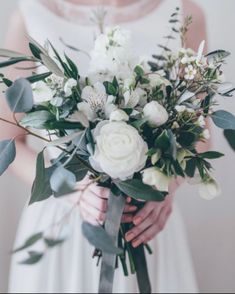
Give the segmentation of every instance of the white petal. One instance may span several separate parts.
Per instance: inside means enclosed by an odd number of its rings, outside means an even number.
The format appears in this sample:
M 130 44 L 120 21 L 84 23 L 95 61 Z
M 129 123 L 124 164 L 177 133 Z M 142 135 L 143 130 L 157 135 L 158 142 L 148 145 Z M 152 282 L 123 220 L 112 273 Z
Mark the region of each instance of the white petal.
M 198 49 L 197 58 L 197 62 L 198 62 L 202 59 L 204 47 L 205 47 L 205 40 L 203 40 L 200 44 Z

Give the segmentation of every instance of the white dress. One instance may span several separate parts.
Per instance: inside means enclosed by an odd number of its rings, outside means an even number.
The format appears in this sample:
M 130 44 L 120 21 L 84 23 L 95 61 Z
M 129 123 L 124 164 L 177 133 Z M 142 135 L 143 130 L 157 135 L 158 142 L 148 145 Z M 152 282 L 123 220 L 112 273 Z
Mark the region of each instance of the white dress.
M 47 254 L 37 265 L 29 266 L 18 265 L 18 262 L 25 258 L 26 252 L 13 256 L 10 276 L 9 293 L 97 293 L 99 278 L 99 269 L 96 265 L 96 260 L 92 259 L 94 249 L 84 238 L 81 231 L 81 220 L 78 207 L 71 214 L 71 205 L 65 200 L 58 200 L 51 198 L 46 201 L 32 205 L 24 210 L 20 223 L 15 245 L 16 247 L 23 244 L 27 237 L 35 233 L 43 231 L 68 213 L 67 222 L 70 229 L 70 239 L 61 246 L 51 250 Z M 198 292 L 183 223 L 176 205 L 164 231 L 155 238 L 151 243 L 154 254 L 148 257 L 148 263 L 153 293 L 194 293 Z M 87 51 L 92 48 L 95 28 L 83 20 L 76 19 L 75 17 L 66 19 L 52 12 L 38 0 L 22 0 L 20 6 L 28 32 L 33 38 L 42 43 L 48 38 L 60 52 L 66 51 L 73 59 L 77 60 L 82 72 L 86 72 L 87 56 L 69 51 L 59 40 L 61 36 L 66 43 Z M 137 53 L 141 55 L 151 54 L 158 50 L 157 44 L 163 41 L 162 37 L 169 33 L 168 19 L 170 15 L 177 6 L 181 7 L 180 0 L 164 0 L 160 5 L 139 19 L 123 22 L 122 26 L 132 31 L 134 40 L 134 47 Z M 121 267 L 115 272 L 114 293 L 138 293 L 138 288 L 135 276 L 124 277 Z M 74 12 L 76 7 L 59 0 L 55 0 L 66 6 L 60 8 L 67 9 L 63 13 L 69 17 L 69 11 Z M 122 13 L 132 13 L 136 7 L 132 4 Z M 84 10 L 86 17 L 90 12 L 90 8 L 84 6 L 79 8 Z M 174 41 L 171 45 L 176 48 L 180 45 Z M 140 0 L 138 5 L 143 5 L 144 1 L 150 0 Z

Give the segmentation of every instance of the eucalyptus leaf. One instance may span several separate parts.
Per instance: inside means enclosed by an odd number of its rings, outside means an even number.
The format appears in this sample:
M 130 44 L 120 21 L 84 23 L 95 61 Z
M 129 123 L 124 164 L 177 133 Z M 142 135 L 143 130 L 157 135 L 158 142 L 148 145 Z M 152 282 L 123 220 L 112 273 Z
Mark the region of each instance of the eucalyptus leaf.
M 1 62 L 0 63 L 0 68 L 2 68 L 10 66 L 16 64 L 20 62 L 29 61 L 35 61 L 31 58 L 27 57 L 19 57 L 15 58 L 12 58 L 8 60 Z
M 36 176 L 33 185 L 31 193 L 31 196 L 29 204 L 30 205 L 36 202 L 39 202 L 47 199 L 53 194 L 52 190 L 50 186 L 50 178 L 55 168 L 54 167 L 46 168 L 45 169 L 45 164 L 44 160 L 43 151 L 38 154 L 36 166 Z
M 82 226 L 82 230 L 85 237 L 89 242 L 92 245 L 96 248 L 106 253 L 113 254 L 118 254 L 116 255 L 122 254 L 122 250 L 118 248 L 114 245 L 112 240 L 103 227 L 91 225 L 90 223 L 84 222 L 83 222 Z
M 45 129 L 46 127 L 46 123 L 54 119 L 54 116 L 49 112 L 45 110 L 42 110 L 33 112 L 27 114 L 21 119 L 20 124 L 24 127 L 29 127 L 37 129 Z
M 66 239 L 58 239 L 44 238 L 44 241 L 47 246 L 51 248 L 54 247 L 55 247 L 62 244 L 65 240 Z
M 198 154 L 201 158 L 212 159 L 216 159 L 224 156 L 225 155 L 221 153 L 216 151 L 209 151 L 202 153 Z
M 66 165 L 66 169 L 67 169 L 73 173 L 76 177 L 76 180 L 79 181 L 83 180 L 84 178 L 87 174 L 89 170 L 87 166 L 80 161 L 77 156 L 78 155 L 75 155 L 70 162 Z
M 47 72 L 42 74 L 37 74 L 26 78 L 30 83 L 34 83 L 45 79 L 51 75 L 53 73 L 51 72 Z
M 229 144 L 231 148 L 235 151 L 235 130 L 224 130 L 224 135 Z
M 226 129 L 235 130 L 235 116 L 231 113 L 223 110 L 219 110 L 215 112 L 214 112 L 211 117 L 212 117 L 213 121 L 217 127 L 224 129 Z
M 0 142 L 0 176 L 6 171 L 9 166 L 15 159 L 16 153 L 15 140 L 11 139 L 12 140 L 5 140 Z
M 44 65 L 48 68 L 47 69 L 55 74 L 60 77 L 65 78 L 64 74 L 57 64 L 52 58 L 47 55 L 42 54 L 40 55 Z
M 69 142 L 72 141 L 78 137 L 83 133 L 81 130 L 80 132 L 76 132 L 66 136 L 60 138 L 52 141 L 48 143 L 48 146 L 58 146 Z
M 207 54 L 206 56 L 209 60 L 212 59 L 224 59 L 230 55 L 230 52 L 220 49 L 219 50 L 213 51 Z
M 43 253 L 35 252 L 29 252 L 29 257 L 21 262 L 20 263 L 20 264 L 25 265 L 32 265 L 38 263 L 42 258 L 43 257 Z
M 120 181 L 115 180 L 114 182 L 115 184 L 122 192 L 131 197 L 138 200 L 153 201 L 157 201 L 159 202 L 164 201 L 165 197 L 167 193 L 158 191 L 150 186 L 143 183 L 141 180 L 137 179 L 130 179 L 132 180 Z
M 73 172 L 70 171 L 64 168 L 63 166 L 60 166 L 56 168 L 52 175 L 50 179 L 50 184 L 52 189 L 57 195 L 57 197 L 67 194 L 71 193 L 74 190 L 76 182 L 76 177 Z
M 34 103 L 33 100 L 33 94 L 31 84 L 25 79 L 21 78 L 17 80 L 6 90 L 6 99 L 8 104 L 10 108 L 13 113 L 22 113 L 30 111 L 32 108 Z
M 16 253 L 28 248 L 32 246 L 36 243 L 43 238 L 43 234 L 44 233 L 40 232 L 38 233 L 37 233 L 28 238 L 23 245 L 13 251 L 13 253 Z

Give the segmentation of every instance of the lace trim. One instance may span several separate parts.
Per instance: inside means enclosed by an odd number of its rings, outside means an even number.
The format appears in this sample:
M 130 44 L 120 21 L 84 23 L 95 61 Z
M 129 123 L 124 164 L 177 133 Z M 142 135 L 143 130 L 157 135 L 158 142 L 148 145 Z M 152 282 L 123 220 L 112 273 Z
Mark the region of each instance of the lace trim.
M 77 4 L 63 0 L 38 0 L 42 5 L 47 7 L 51 12 L 62 18 L 74 23 L 85 25 L 92 25 L 92 18 L 97 11 L 106 11 L 105 23 L 110 24 L 123 23 L 137 20 L 146 16 L 156 9 L 162 4 L 163 0 L 139 0 L 133 3 L 128 4 L 119 6 L 103 5 L 95 5 Z

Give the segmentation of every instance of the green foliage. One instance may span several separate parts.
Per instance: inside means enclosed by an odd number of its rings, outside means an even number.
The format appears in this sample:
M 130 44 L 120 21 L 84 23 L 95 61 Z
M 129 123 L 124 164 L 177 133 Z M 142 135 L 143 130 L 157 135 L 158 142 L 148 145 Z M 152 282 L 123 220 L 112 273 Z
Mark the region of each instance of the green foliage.
M 45 129 L 49 123 L 51 121 L 55 119 L 55 118 L 50 112 L 45 110 L 40 110 L 42 111 L 35 111 L 27 114 L 21 119 L 20 124 L 24 127 L 26 127 L 38 129 Z
M 0 176 L 6 171 L 9 166 L 15 159 L 16 153 L 15 140 L 11 139 L 12 140 L 5 140 L 0 142 Z
M 26 249 L 32 246 L 38 242 L 38 241 L 43 239 L 43 233 L 41 232 L 39 233 L 37 233 L 28 238 L 23 245 L 13 251 L 13 253 L 16 253 L 24 250 L 25 249 Z
M 224 135 L 230 146 L 234 151 L 235 149 L 235 130 L 224 130 Z
M 21 262 L 20 263 L 20 264 L 25 265 L 32 265 L 37 263 L 42 259 L 43 255 L 43 253 L 33 251 L 29 251 L 31 252 L 28 252 L 29 256 L 28 258 Z
M 39 81 L 44 80 L 52 74 L 52 72 L 45 72 L 47 73 L 40 74 L 36 74 L 26 78 L 30 83 L 34 83 Z
M 59 166 L 54 170 L 50 179 L 50 184 L 52 189 L 55 193 L 55 196 L 58 197 L 68 194 L 74 191 L 76 182 L 76 177 L 73 172 L 70 171 L 66 169 L 62 166 Z
M 33 94 L 31 84 L 25 79 L 22 78 L 17 80 L 6 90 L 6 100 L 8 104 L 9 107 L 13 113 L 22 113 L 30 111 L 33 107 Z
M 83 222 L 82 227 L 83 234 L 90 243 L 92 245 L 96 248 L 106 253 L 113 254 L 118 254 L 116 255 L 122 254 L 122 250 L 118 248 L 114 245 L 112 240 L 105 230 L 100 226 L 96 226 L 89 224 L 91 223 Z
M 213 151 L 207 151 L 209 152 L 199 153 L 198 156 L 204 159 L 216 159 L 224 156 L 225 155 L 219 152 Z
M 124 194 L 129 196 L 137 200 L 139 199 L 147 201 L 158 201 L 160 202 L 164 200 L 167 193 L 161 192 L 155 189 L 148 185 L 144 184 L 141 180 L 137 179 L 130 179 L 132 180 L 120 181 L 115 180 L 114 182 L 115 184 Z
M 235 116 L 229 112 L 222 110 L 218 110 L 213 113 L 211 117 L 216 126 L 220 128 L 225 129 L 235 130 Z

